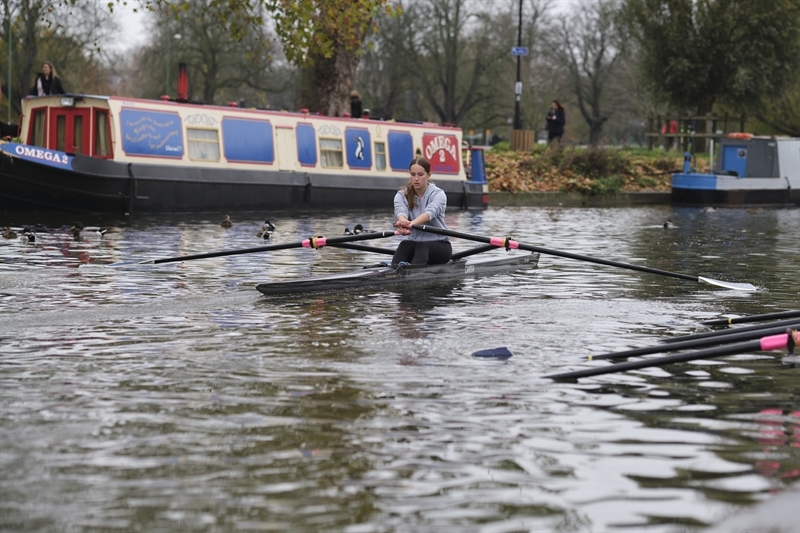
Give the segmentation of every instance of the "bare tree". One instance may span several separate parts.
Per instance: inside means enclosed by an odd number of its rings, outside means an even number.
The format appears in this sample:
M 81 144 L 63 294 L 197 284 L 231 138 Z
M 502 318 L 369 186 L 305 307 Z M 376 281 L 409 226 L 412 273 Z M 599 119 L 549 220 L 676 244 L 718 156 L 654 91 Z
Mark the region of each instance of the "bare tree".
M 275 64 L 275 49 L 265 28 L 252 29 L 237 41 L 231 34 L 231 30 L 220 22 L 221 17 L 213 0 L 191 0 L 184 3 L 185 9 L 176 11 L 166 8 L 155 11 L 152 16 L 151 44 L 139 50 L 134 61 L 135 77 L 134 91 L 145 97 L 155 98 L 164 93 L 166 83 L 172 97 L 177 79 L 178 64 L 183 61 L 188 66 L 190 81 L 190 98 L 207 103 L 223 103 L 227 101 L 249 98 L 254 106 L 264 107 L 268 104 L 264 93 L 278 92 L 292 80 L 291 76 L 277 77 L 272 69 Z M 167 63 L 170 68 L 167 76 Z
M 501 52 L 492 39 L 494 32 L 492 28 L 487 26 L 488 17 L 477 10 L 477 3 L 470 0 L 418 0 L 405 8 L 399 30 L 395 33 L 391 48 L 404 56 L 403 64 L 407 66 L 408 90 L 412 91 L 412 105 L 427 117 L 427 110 L 441 122 L 459 124 L 467 113 L 491 93 L 491 85 L 486 75 L 491 65 L 501 57 Z
M 4 76 L 8 71 L 7 59 L 10 39 L 12 56 L 12 81 L 10 87 L 4 87 L 15 115 L 20 112 L 20 99 L 26 95 L 42 61 L 49 60 L 54 64 L 66 90 L 75 93 L 102 93 L 109 87 L 108 66 L 112 58 L 105 45 L 110 42 L 116 29 L 112 14 L 98 1 L 81 2 L 75 5 L 45 0 L 1 0 L 3 15 L 1 33 L 3 45 L 0 60 L 0 69 Z M 12 35 L 8 34 L 10 20 Z
M 422 115 L 414 96 L 414 75 L 418 67 L 404 48 L 406 42 L 411 41 L 418 32 L 418 21 L 415 11 L 410 12 L 406 11 L 402 16 L 390 16 L 385 14 L 377 18 L 378 31 L 368 37 L 363 56 L 358 69 L 355 87 L 360 92 L 365 108 L 370 108 L 371 116 L 387 119 L 411 120 Z
M 620 73 L 620 65 L 626 53 L 625 39 L 623 27 L 619 22 L 619 8 L 617 0 L 596 0 L 591 4 L 571 14 L 560 16 L 548 38 L 548 48 L 556 67 L 564 69 L 581 115 L 589 127 L 589 144 L 595 147 L 600 141 L 604 124 L 610 117 L 616 107 L 607 96 L 606 92 L 615 81 L 615 77 Z

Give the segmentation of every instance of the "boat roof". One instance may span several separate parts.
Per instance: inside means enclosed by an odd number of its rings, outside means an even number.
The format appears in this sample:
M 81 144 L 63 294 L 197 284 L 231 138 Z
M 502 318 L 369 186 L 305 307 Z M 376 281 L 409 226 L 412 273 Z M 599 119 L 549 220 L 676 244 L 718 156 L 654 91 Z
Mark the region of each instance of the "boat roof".
M 361 119 L 323 115 L 300 111 L 275 110 L 260 108 L 241 108 L 236 105 L 232 105 L 207 104 L 195 101 L 181 102 L 174 100 L 156 100 L 144 98 L 113 95 L 97 95 L 77 93 L 71 93 L 60 95 L 36 96 L 27 97 L 24 101 L 33 101 L 41 99 L 68 97 L 89 98 L 111 102 L 111 101 L 144 103 L 158 105 L 171 105 L 183 107 L 196 107 L 211 108 L 229 111 L 234 109 L 250 113 L 259 113 L 284 116 L 289 115 L 294 115 L 311 119 L 316 119 L 351 122 L 365 120 L 384 123 L 395 123 L 410 127 L 435 128 L 459 130 L 462 129 L 454 125 L 423 121 L 387 120 L 375 118 Z

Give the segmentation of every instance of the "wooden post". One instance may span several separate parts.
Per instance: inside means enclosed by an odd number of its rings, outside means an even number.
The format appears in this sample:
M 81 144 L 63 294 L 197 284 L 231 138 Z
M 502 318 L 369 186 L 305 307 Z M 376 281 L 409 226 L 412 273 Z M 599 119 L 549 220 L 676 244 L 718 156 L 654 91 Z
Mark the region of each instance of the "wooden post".
M 524 151 L 531 151 L 535 141 L 534 130 L 512 130 L 511 146 L 511 150 Z

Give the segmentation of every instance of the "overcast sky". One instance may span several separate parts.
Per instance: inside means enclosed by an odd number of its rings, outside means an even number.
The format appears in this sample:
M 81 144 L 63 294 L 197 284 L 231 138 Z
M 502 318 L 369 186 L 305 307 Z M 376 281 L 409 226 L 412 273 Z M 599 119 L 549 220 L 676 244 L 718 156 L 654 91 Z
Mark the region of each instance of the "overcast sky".
M 124 6 L 115 4 L 114 9 L 114 13 L 122 31 L 121 37 L 114 45 L 124 50 L 129 49 L 141 44 L 145 41 L 145 33 L 146 29 L 143 23 L 145 15 L 140 8 L 138 13 L 134 13 L 133 8 L 138 3 L 132 2 L 128 2 L 128 6 Z
M 115 3 L 114 12 L 119 22 L 122 33 L 122 38 L 117 41 L 116 46 L 124 50 L 134 47 L 146 41 L 146 28 L 143 22 L 147 16 L 143 9 L 139 9 L 137 14 L 133 12 L 134 6 L 139 6 L 138 2 L 129 0 L 127 7 Z M 551 0 L 554 13 L 568 12 L 582 4 L 594 1 L 595 0 Z M 512 0 L 488 0 L 489 2 L 496 3 L 502 2 L 505 3 Z

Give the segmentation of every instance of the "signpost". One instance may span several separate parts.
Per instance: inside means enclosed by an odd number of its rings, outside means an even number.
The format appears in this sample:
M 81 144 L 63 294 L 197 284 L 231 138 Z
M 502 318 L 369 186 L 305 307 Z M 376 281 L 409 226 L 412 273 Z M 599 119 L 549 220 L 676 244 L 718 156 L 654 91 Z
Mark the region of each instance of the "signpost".
M 517 45 L 511 49 L 512 56 L 516 58 L 515 106 L 514 112 L 513 127 L 511 134 L 511 150 L 530 150 L 534 140 L 534 132 L 531 130 L 523 130 L 523 128 L 520 111 L 520 102 L 522 93 L 521 68 L 521 57 L 530 55 L 528 47 L 522 46 L 522 30 L 523 0 L 519 0 L 519 9 Z
M 515 96 L 515 110 L 513 124 L 513 130 L 521 130 L 522 126 L 520 114 L 520 101 L 522 90 L 521 75 L 520 77 L 521 58 L 523 55 L 528 56 L 528 48 L 522 46 L 522 17 L 523 1 L 519 0 L 519 18 L 517 46 L 512 48 L 512 56 L 516 56 L 516 73 Z

